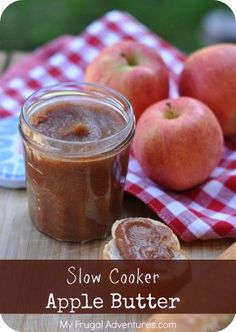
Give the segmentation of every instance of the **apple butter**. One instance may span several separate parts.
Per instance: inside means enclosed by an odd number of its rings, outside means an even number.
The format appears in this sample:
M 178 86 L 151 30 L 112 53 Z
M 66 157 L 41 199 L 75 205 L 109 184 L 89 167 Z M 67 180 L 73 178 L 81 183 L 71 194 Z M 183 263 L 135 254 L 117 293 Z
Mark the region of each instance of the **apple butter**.
M 115 231 L 116 245 L 120 253 L 124 259 L 129 259 L 133 260 L 140 259 L 140 260 L 145 259 L 174 259 L 174 254 L 170 247 L 166 244 L 171 243 L 172 234 L 171 230 L 164 226 L 156 225 L 151 221 L 146 218 L 144 219 L 140 218 L 134 219 L 136 218 L 128 218 L 119 223 Z
M 122 204 L 123 192 L 127 170 L 129 154 L 129 149 L 135 126 L 133 112 L 129 102 L 121 95 L 113 90 L 95 85 L 83 83 L 79 84 L 68 83 L 46 88 L 38 91 L 27 100 L 22 110 L 20 118 L 20 131 L 24 141 L 27 179 L 27 192 L 30 217 L 40 231 L 60 240 L 81 242 L 103 238 L 109 235 L 112 224 L 119 216 Z

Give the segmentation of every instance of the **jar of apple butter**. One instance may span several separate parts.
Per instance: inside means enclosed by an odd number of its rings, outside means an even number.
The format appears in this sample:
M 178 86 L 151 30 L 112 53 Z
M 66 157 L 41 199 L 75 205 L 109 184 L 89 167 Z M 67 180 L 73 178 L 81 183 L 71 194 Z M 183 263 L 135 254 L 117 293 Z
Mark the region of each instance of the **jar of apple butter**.
M 112 224 L 118 218 L 121 211 L 123 192 L 127 171 L 130 144 L 135 131 L 135 122 L 132 107 L 126 98 L 117 92 L 107 87 L 84 83 L 66 83 L 39 90 L 27 99 L 22 109 L 20 117 L 20 131 L 24 144 L 26 165 L 28 206 L 31 219 L 40 231 L 58 240 L 83 242 L 91 240 L 104 238 L 109 235 Z

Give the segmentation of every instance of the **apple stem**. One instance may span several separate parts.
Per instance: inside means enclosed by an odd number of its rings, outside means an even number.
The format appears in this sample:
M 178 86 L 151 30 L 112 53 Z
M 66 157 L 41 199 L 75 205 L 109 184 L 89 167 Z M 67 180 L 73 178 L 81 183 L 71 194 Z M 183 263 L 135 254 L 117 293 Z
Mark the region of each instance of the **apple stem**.
M 165 111 L 165 117 L 168 119 L 174 119 L 178 117 L 179 116 L 177 112 L 174 109 L 171 104 L 171 102 L 167 102 L 166 104 L 167 108 Z
M 129 66 L 135 66 L 137 65 L 137 61 L 134 56 L 133 57 L 129 56 L 128 56 L 124 53 L 119 54 L 121 55 L 121 57 L 125 58 L 125 59 L 127 62 Z

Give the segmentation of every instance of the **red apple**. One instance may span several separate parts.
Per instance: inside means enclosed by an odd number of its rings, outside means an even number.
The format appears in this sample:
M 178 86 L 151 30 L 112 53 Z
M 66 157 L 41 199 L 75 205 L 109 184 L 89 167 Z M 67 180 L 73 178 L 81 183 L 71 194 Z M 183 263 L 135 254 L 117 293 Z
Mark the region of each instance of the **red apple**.
M 124 41 L 106 48 L 89 64 L 86 70 L 85 80 L 89 82 L 98 83 L 109 86 L 112 88 L 117 90 L 128 98 L 134 109 L 137 120 L 142 112 L 153 103 L 168 97 L 169 89 L 169 85 L 168 70 L 164 62 L 154 49 L 133 41 Z
M 167 99 L 154 104 L 143 113 L 137 125 L 133 147 L 135 156 L 145 173 L 158 184 L 172 190 L 180 191 L 189 189 L 201 183 L 208 178 L 209 175 L 219 162 L 221 158 L 223 146 L 223 134 L 220 126 L 213 112 L 203 103 L 192 98 L 185 97 L 181 97 L 176 99 Z
M 192 54 L 187 60 L 183 71 L 180 78 L 179 87 L 180 94 L 183 96 L 189 96 L 200 100 L 210 107 L 217 117 L 223 130 L 223 133 L 227 136 L 231 136 L 236 134 L 236 45 L 232 44 L 219 44 L 204 48 Z

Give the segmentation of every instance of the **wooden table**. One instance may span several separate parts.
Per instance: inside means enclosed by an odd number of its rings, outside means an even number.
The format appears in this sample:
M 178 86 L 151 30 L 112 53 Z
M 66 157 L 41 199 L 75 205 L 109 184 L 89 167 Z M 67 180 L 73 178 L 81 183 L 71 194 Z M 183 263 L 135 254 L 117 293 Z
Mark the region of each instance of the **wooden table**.
M 26 195 L 25 190 L 14 190 L 0 189 L 0 259 L 92 259 L 101 258 L 103 246 L 106 241 L 95 241 L 91 243 L 82 245 L 78 244 L 62 243 L 56 241 L 38 232 L 33 225 L 28 217 Z M 114 315 L 92 315 L 94 316 L 84 315 L 4 315 L 4 319 L 11 327 L 20 331 L 39 332 L 46 331 L 54 332 L 64 330 L 60 328 L 60 320 L 67 320 L 71 322 L 76 320 L 80 320 L 85 322 L 107 320 L 113 321 L 118 318 L 119 322 L 134 321 L 143 321 L 147 315 Z M 188 252 L 191 258 L 214 258 L 233 243 L 234 239 L 220 240 L 197 242 L 190 244 L 182 243 L 182 247 Z M 135 198 L 126 194 L 122 213 L 122 217 L 131 216 L 139 216 L 156 218 L 155 214 L 141 202 Z M 0 52 L 0 72 L 4 70 L 11 65 L 21 60 L 26 55 L 21 52 L 16 52 L 9 54 Z M 120 331 L 120 329 L 106 329 L 106 331 Z M 71 331 L 89 331 L 85 330 L 71 329 Z M 122 329 L 122 331 L 130 332 L 130 330 Z

